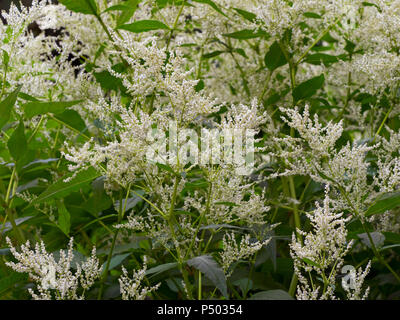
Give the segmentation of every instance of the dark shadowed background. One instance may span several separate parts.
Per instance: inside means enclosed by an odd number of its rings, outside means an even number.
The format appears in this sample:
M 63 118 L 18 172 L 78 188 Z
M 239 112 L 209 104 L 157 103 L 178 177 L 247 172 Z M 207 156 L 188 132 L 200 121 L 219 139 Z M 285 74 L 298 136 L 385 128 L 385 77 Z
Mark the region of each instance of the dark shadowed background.
M 14 4 L 19 4 L 17 3 L 22 2 L 25 6 L 29 5 L 32 1 L 33 0 L 20 0 L 22 1 L 16 0 L 0 0 L 0 10 L 7 10 L 12 2 L 16 3 Z

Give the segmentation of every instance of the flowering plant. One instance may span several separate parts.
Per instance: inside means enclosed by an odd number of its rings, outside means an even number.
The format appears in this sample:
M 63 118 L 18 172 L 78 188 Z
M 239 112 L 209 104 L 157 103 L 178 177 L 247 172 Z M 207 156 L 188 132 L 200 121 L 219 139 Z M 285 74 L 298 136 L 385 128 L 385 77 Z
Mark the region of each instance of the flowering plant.
M 399 76 L 400 58 L 400 1 L 252 0 L 58 0 L 33 0 L 30 7 L 12 5 L 0 15 L 0 214 L 2 225 L 0 240 L 4 257 L 0 271 L 0 294 L 7 299 L 314 299 L 399 299 L 400 273 L 400 190 Z

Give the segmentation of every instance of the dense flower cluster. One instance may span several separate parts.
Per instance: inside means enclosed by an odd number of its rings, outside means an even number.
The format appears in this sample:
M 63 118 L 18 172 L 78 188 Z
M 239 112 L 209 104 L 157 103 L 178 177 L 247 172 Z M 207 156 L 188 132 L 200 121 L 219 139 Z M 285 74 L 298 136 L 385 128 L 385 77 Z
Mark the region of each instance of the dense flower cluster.
M 321 299 L 336 299 L 334 292 L 336 280 L 336 277 L 344 262 L 344 258 L 352 246 L 352 242 L 347 242 L 347 231 L 345 225 L 350 218 L 343 218 L 343 213 L 337 213 L 332 211 L 329 195 L 329 187 L 327 187 L 323 207 L 316 203 L 316 210 L 312 213 L 307 215 L 311 221 L 314 231 L 313 233 L 308 233 L 298 230 L 300 241 L 293 235 L 291 247 L 291 253 L 293 257 L 295 271 L 299 278 L 301 284 L 298 288 L 297 294 L 297 298 L 302 300 L 315 299 L 319 297 Z M 365 272 L 354 276 L 352 290 L 348 287 L 346 287 L 349 297 L 360 297 L 363 281 L 369 269 L 369 264 Z M 323 280 L 323 288 L 313 283 L 310 273 L 314 270 Z M 309 279 L 301 273 L 303 270 L 310 275 Z M 368 289 L 363 297 L 364 299 L 368 294 Z M 305 236 L 303 240 L 301 236 Z
M 0 37 L 0 216 L 11 240 L 0 237 L 0 244 L 9 247 L 16 262 L 5 262 L 14 272 L 28 273 L 37 290 L 28 289 L 33 299 L 117 298 L 114 286 L 119 286 L 122 299 L 250 297 L 262 288 L 287 288 L 288 295 L 300 299 L 361 299 L 392 296 L 381 286 L 368 288 L 369 279 L 384 269 L 392 275 L 394 291 L 400 282 L 398 257 L 400 164 L 400 31 L 400 1 L 377 0 L 295 0 L 209 0 L 205 1 L 129 0 L 94 0 L 68 1 L 34 0 L 30 7 L 11 5 L 10 9 L 1 13 Z M 350 285 L 340 281 L 344 269 L 351 264 Z M 289 264 L 288 272 L 277 270 L 277 264 Z M 31 242 L 37 242 L 34 250 L 28 248 Z M 268 273 L 268 282 L 258 279 Z M 90 258 L 75 259 L 91 252 Z
M 7 265 L 16 271 L 21 272 L 27 272 L 32 280 L 36 282 L 37 294 L 32 289 L 28 289 L 30 293 L 35 300 L 42 300 L 59 299 L 63 300 L 76 299 L 84 299 L 84 291 L 89 289 L 100 276 L 102 268 L 99 265 L 99 261 L 96 256 L 96 248 L 93 248 L 91 257 L 81 263 L 74 262 L 73 242 L 73 238 L 70 239 L 68 250 L 59 252 L 59 257 L 57 260 L 53 254 L 47 253 L 44 242 L 37 243 L 34 250 L 31 250 L 29 241 L 21 246 L 19 253 L 9 238 L 7 238 L 7 242 L 10 246 L 11 252 L 18 262 L 7 262 Z M 80 288 L 84 289 L 83 293 L 77 293 Z M 75 273 L 70 269 L 75 269 Z

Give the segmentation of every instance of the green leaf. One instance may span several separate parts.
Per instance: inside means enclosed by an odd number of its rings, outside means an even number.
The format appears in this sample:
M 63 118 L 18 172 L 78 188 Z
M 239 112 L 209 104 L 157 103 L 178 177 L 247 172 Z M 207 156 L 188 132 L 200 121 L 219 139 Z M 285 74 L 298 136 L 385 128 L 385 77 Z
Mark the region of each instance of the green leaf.
M 162 264 L 147 270 L 146 273 L 146 275 L 150 275 L 152 274 L 156 275 L 161 273 L 178 267 L 179 266 L 177 262 L 170 262 L 172 263 L 168 263 Z
M 0 103 L 0 129 L 7 123 L 11 115 L 11 111 L 16 102 L 18 95 L 19 92 L 22 86 L 18 86 L 13 92 L 9 94 L 7 98 L 6 98 L 1 102 Z
M 287 61 L 283 52 L 277 41 L 275 41 L 271 46 L 264 59 L 266 67 L 272 72 L 273 71 L 279 67 L 284 65 L 288 62 Z
M 377 8 L 379 12 L 382 12 L 381 8 L 376 4 L 375 3 L 367 2 L 362 2 L 363 5 L 368 7 L 372 7 L 372 6 Z
M 97 217 L 99 213 L 111 207 L 112 203 L 112 200 L 109 195 L 105 192 L 104 185 L 105 176 L 101 176 L 93 181 L 91 185 L 92 185 L 93 194 L 88 200 L 83 203 L 82 207 L 96 217 Z
M 63 202 L 60 201 L 58 204 L 58 215 L 59 213 L 58 221 L 58 225 L 62 232 L 63 231 L 68 237 L 70 230 L 71 223 L 70 220 L 70 214 L 66 208 Z
M 187 261 L 187 264 L 199 270 L 207 276 L 216 287 L 220 290 L 224 297 L 228 299 L 227 287 L 225 274 L 221 268 L 217 263 L 212 256 L 208 255 L 202 255 L 204 256 L 199 256 L 191 259 Z
M 213 1 L 209 0 L 193 0 L 193 2 L 201 3 L 206 4 L 210 6 L 216 11 L 222 15 L 226 17 L 228 16 L 224 13 L 222 11 Z
M 223 36 L 235 39 L 243 40 L 248 39 L 252 39 L 260 37 L 266 36 L 266 33 L 261 31 L 254 32 L 256 31 L 253 30 L 245 29 L 243 30 L 227 34 L 223 34 Z
M 253 295 L 248 299 L 250 300 L 294 300 L 294 298 L 290 296 L 287 292 L 279 289 L 275 290 L 271 290 L 259 292 Z
M 345 51 L 347 51 L 351 56 L 354 53 L 356 46 L 357 45 L 352 42 L 346 39 L 345 38 L 346 44 L 345 48 L 344 46 Z
M 202 55 L 202 59 L 204 60 L 212 58 L 220 55 L 221 54 L 227 52 L 225 51 L 212 51 L 214 52 L 207 53 Z
M 80 189 L 84 185 L 90 182 L 96 178 L 101 175 L 93 168 L 91 167 L 78 173 L 73 177 L 73 173 L 67 176 L 60 179 L 48 188 L 33 201 L 30 206 L 36 204 L 44 202 L 54 198 L 60 198 Z M 63 181 L 67 178 L 72 178 L 66 182 Z
M 117 25 L 122 25 L 129 21 L 137 10 L 137 7 L 141 0 L 128 0 L 123 3 L 116 5 L 110 7 L 103 12 L 117 11 L 121 11 L 121 13 L 117 20 Z
M 317 19 L 321 19 L 322 17 L 322 16 L 316 13 L 310 12 L 306 12 L 303 14 L 305 17 Z
M 15 285 L 18 283 L 25 282 L 28 280 L 28 273 L 23 273 L 13 272 L 9 275 L 1 277 L 0 282 L 0 294 L 2 294 L 6 292 L 9 292 L 15 289 Z
M 309 265 L 314 266 L 318 268 L 320 268 L 320 265 L 310 259 L 306 258 L 303 258 L 302 260 Z
M 17 162 L 24 156 L 26 152 L 28 147 L 26 138 L 25 134 L 25 130 L 24 123 L 21 121 L 18 126 L 14 131 L 9 140 L 8 141 L 7 145 L 11 155 L 16 162 Z
M 384 246 L 380 248 L 379 247 L 379 251 L 383 251 L 384 250 L 396 248 L 400 247 L 400 244 L 393 244 L 395 245 L 390 245 Z
M 58 0 L 58 2 L 62 4 L 72 11 L 85 14 L 91 14 L 96 15 L 98 14 L 98 10 L 97 5 L 95 0 Z
M 64 112 L 66 109 L 71 107 L 83 101 L 79 100 L 76 100 L 78 101 L 55 102 L 30 102 L 23 105 L 24 111 L 25 116 L 29 119 L 35 116 L 42 114 L 50 113 L 57 114 Z
M 200 79 L 195 87 L 195 91 L 198 92 L 199 92 L 204 89 L 205 85 L 204 81 L 201 79 Z
M 365 215 L 368 217 L 369 216 L 376 214 L 380 214 L 397 207 L 400 206 L 400 192 L 396 192 L 394 193 L 388 193 L 380 197 L 373 205 L 369 207 Z
M 135 13 L 137 8 L 138 3 L 142 0 L 138 0 L 136 1 L 135 0 L 130 2 L 135 2 L 137 3 L 136 4 L 131 6 L 130 8 L 123 11 L 121 13 L 118 19 L 117 20 L 117 26 L 122 25 L 128 22 L 132 17 Z
M 94 77 L 95 77 L 97 82 L 100 84 L 103 89 L 107 90 L 111 90 L 124 92 L 125 91 L 125 87 L 123 85 L 122 80 L 116 77 L 109 72 L 105 70 L 97 73 L 93 73 Z
M 125 4 L 117 4 L 119 5 L 114 5 L 110 7 L 103 11 L 103 13 L 113 11 L 123 11 L 131 8 Z
M 85 130 L 86 129 L 86 125 L 85 123 L 77 111 L 70 109 L 66 109 L 63 113 L 59 114 L 56 115 L 55 118 L 66 124 L 71 127 L 81 132 Z
M 157 167 L 163 171 L 169 172 L 170 173 L 174 175 L 175 176 L 179 177 L 179 173 L 178 175 L 169 165 L 157 162 L 156 165 Z
M 257 15 L 253 13 L 242 9 L 237 8 L 233 8 L 234 10 L 244 18 L 252 22 L 256 19 Z
M 294 89 L 292 93 L 293 97 L 296 102 L 303 99 L 309 98 L 314 95 L 317 91 L 319 89 L 323 86 L 325 79 L 323 74 L 320 74 L 322 75 L 313 78 L 302 83 L 295 88 Z
M 131 253 L 127 253 L 125 254 L 115 255 L 110 261 L 109 270 L 111 270 L 120 265 Z M 103 271 L 105 270 L 106 262 L 105 262 L 102 267 Z
M 22 98 L 24 100 L 29 101 L 33 101 L 38 102 L 41 101 L 36 98 L 28 94 L 21 92 L 19 92 L 18 97 Z
M 383 232 L 383 234 L 385 237 L 386 242 L 394 243 L 399 244 L 400 244 L 400 234 L 391 232 Z
M 118 26 L 117 29 L 121 29 L 129 31 L 134 33 L 138 33 L 150 31 L 154 30 L 167 29 L 168 31 L 169 27 L 168 26 L 161 22 L 156 20 L 141 20 L 135 22 L 131 24 L 126 24 Z
M 335 56 L 331 55 L 322 53 L 316 53 L 318 54 L 314 54 L 308 55 L 304 61 L 311 64 L 318 65 L 324 64 L 325 66 L 329 66 L 329 65 L 337 62 L 340 60 Z
M 242 48 L 236 48 L 231 51 L 237 53 L 240 55 L 247 59 L 248 59 L 248 57 L 245 52 Z
M 3 61 L 2 61 L 4 68 L 4 70 L 7 70 L 8 68 L 9 60 L 9 56 L 8 52 L 3 49 L 2 48 L 3 54 Z

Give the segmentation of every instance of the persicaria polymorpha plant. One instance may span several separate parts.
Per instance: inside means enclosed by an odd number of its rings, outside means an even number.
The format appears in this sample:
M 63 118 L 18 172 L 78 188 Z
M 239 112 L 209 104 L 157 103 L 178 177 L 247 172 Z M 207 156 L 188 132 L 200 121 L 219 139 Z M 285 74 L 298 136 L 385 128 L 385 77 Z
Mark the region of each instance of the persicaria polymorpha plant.
M 400 1 L 332 1 L 136 0 L 33 0 L 31 6 L 13 5 L 1 13 L 0 34 L 0 213 L 2 224 L 0 240 L 4 256 L 0 278 L 11 279 L 0 283 L 0 296 L 8 299 L 398 299 L 400 280 L 400 215 L 400 136 L 399 131 Z

